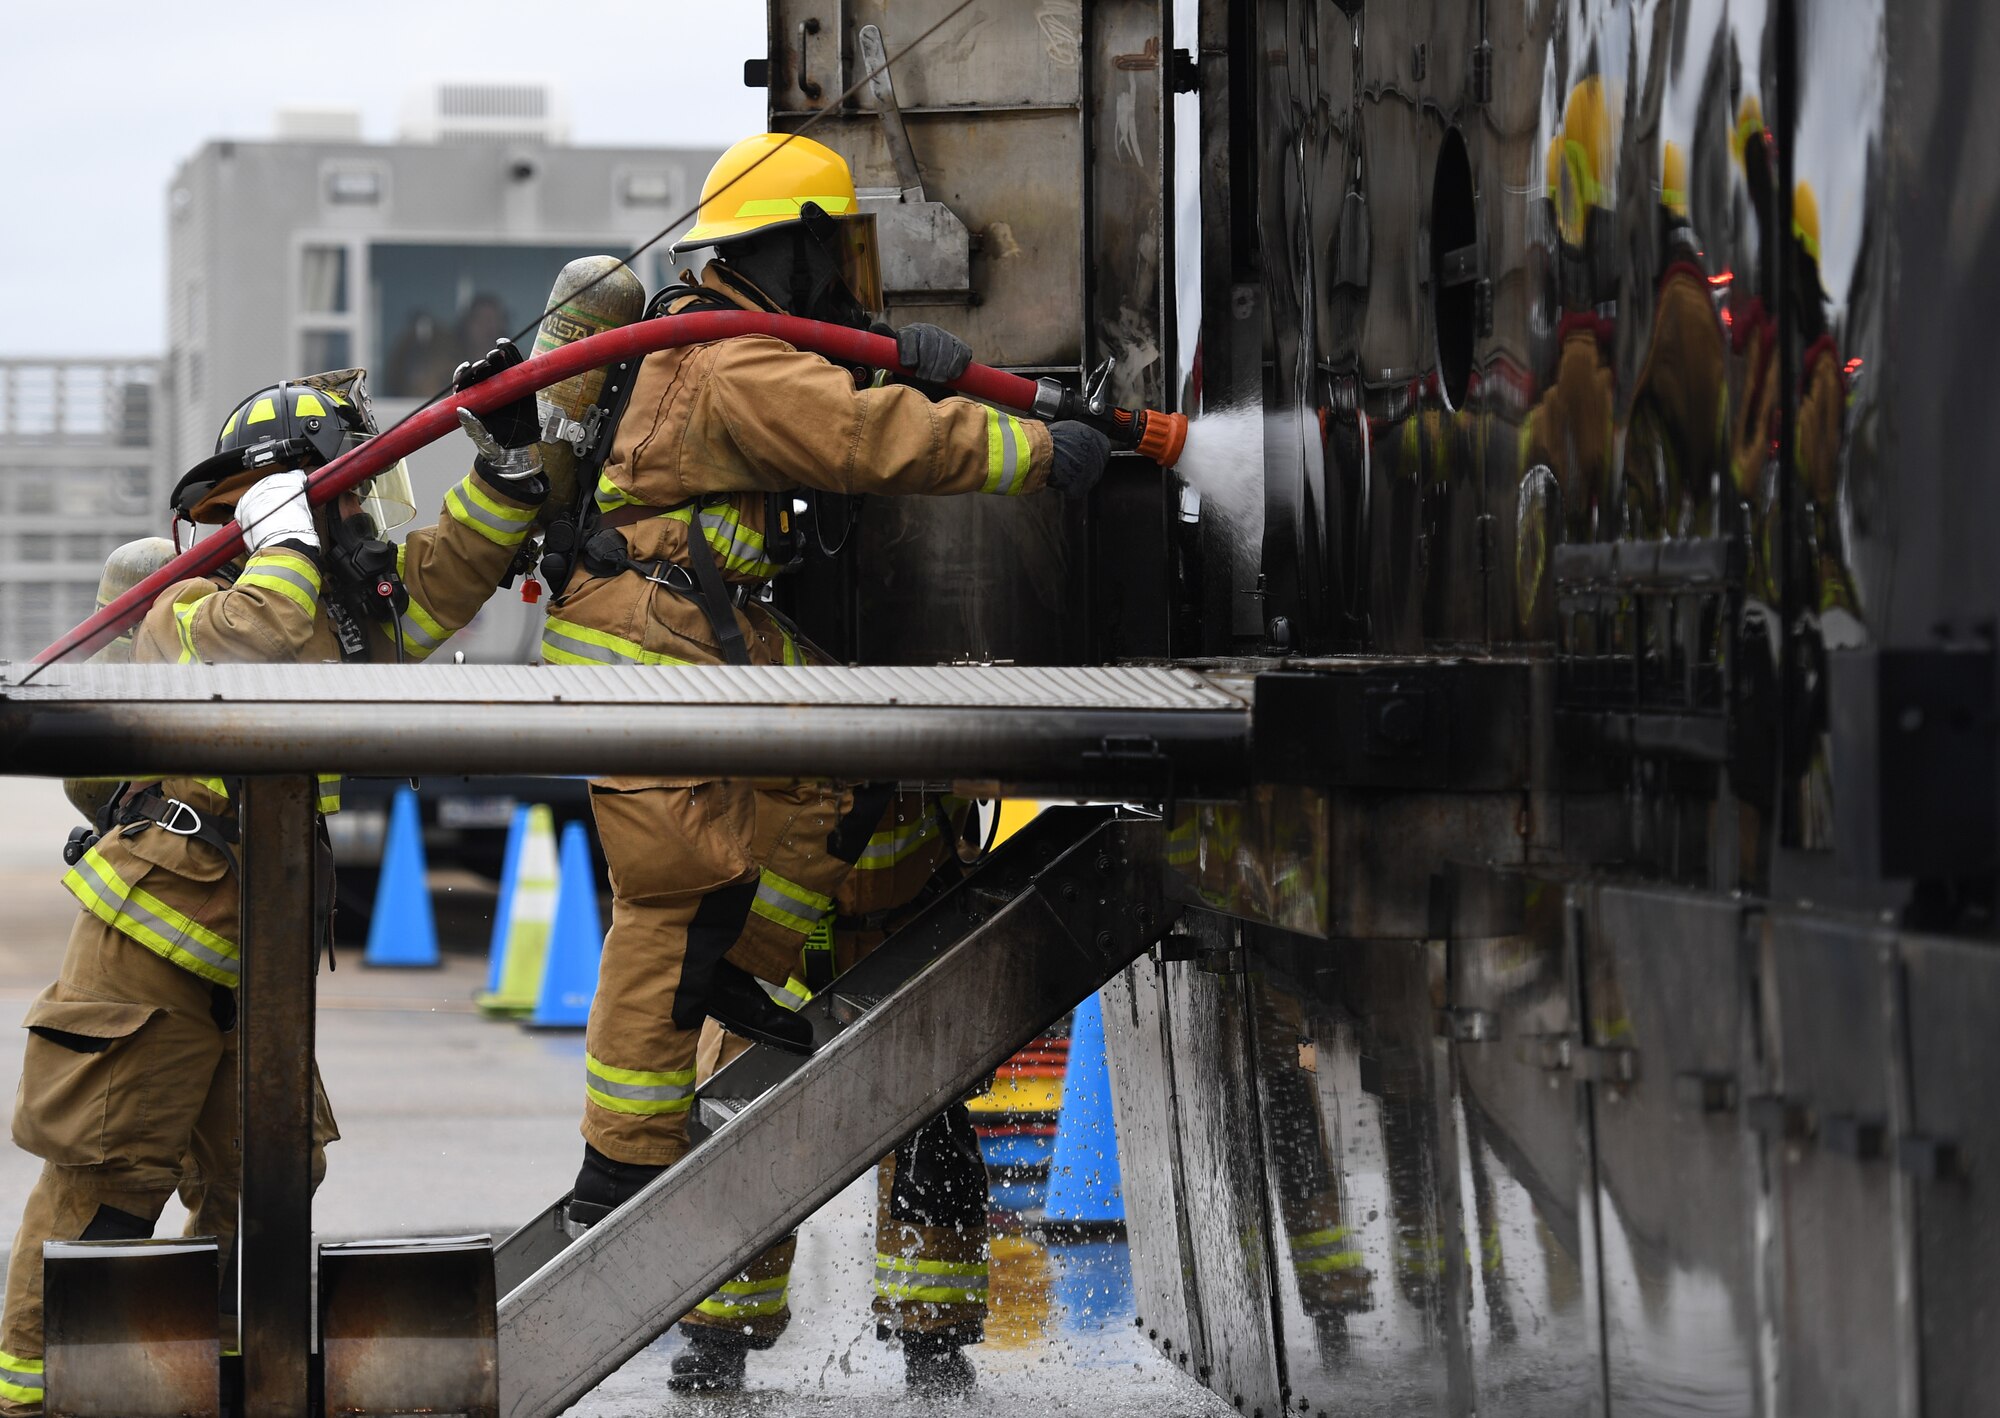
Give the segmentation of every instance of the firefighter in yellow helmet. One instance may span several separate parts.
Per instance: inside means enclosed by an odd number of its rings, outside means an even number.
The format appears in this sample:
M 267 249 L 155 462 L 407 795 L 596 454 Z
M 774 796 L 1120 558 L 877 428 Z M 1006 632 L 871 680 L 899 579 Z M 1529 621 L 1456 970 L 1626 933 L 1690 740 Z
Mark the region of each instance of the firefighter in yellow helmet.
M 581 564 L 551 603 L 542 658 L 556 665 L 803 664 L 813 653 L 754 593 L 787 564 L 791 500 L 800 493 L 1030 496 L 1046 487 L 1081 497 L 1101 475 L 1109 444 L 1083 424 L 1040 425 L 959 397 L 938 398 L 759 335 L 655 353 L 642 362 L 580 534 Z M 685 1153 L 700 1026 L 712 1016 L 740 1036 L 797 1050 L 810 1046 L 804 1024 L 770 999 L 795 977 L 805 939 L 833 910 L 835 894 L 882 824 L 887 795 L 807 786 L 781 791 L 724 781 L 617 777 L 592 783 L 591 798 L 615 904 L 586 1039 L 583 1162 L 569 1211 L 572 1225 L 590 1225 Z M 701 274 L 654 297 L 653 314 L 711 309 L 773 311 L 867 329 L 882 301 L 872 218 L 859 211 L 850 170 L 835 152 L 806 138 L 764 133 L 729 148 L 706 178 L 697 224 L 675 248 L 715 252 Z M 692 1320 L 701 1342 L 678 1377 L 684 1387 L 734 1387 L 743 1372 L 744 1322 L 777 1314 L 783 1290 L 749 1279 L 733 1292 L 771 1310 Z M 897 334 L 900 359 L 924 381 L 943 382 L 963 372 L 971 352 L 943 330 L 915 325 Z M 912 1378 L 968 1372 L 911 1352 Z
M 1557 282 L 1562 313 L 1557 329 L 1558 351 L 1555 368 L 1539 401 L 1522 425 L 1519 454 L 1521 467 L 1548 466 L 1560 488 L 1567 541 L 1584 541 L 1616 530 L 1599 525 L 1607 503 L 1614 438 L 1614 381 L 1610 363 L 1613 321 L 1599 309 L 1616 289 L 1613 263 L 1597 259 L 1596 252 L 1609 246 L 1616 138 L 1602 78 L 1593 74 L 1575 84 L 1568 98 L 1561 130 L 1552 138 L 1545 159 L 1546 183 L 1558 237 Z
M 260 845 L 240 837 L 228 784 L 217 778 L 178 778 L 122 784 L 91 828 L 72 834 L 64 883 L 81 905 L 57 979 L 26 1010 L 28 1038 L 12 1128 L 16 1144 L 44 1161 L 13 1245 L 0 1341 L 0 1413 L 39 1413 L 42 1406 L 42 1249 L 44 1241 L 149 1237 L 167 1198 L 178 1189 L 189 1208 L 188 1233 L 233 1239 L 239 1190 L 237 1031 L 239 867 Z M 424 658 L 474 615 L 507 572 L 546 492 L 535 461 L 537 423 L 532 396 L 467 427 L 482 451 L 471 472 L 446 495 L 444 517 L 394 546 L 380 539 L 386 523 L 408 517 L 408 476 L 398 468 L 326 508 L 310 508 L 303 493 L 307 473 L 374 433 L 360 370 L 349 370 L 263 388 L 229 413 L 213 455 L 183 478 L 172 494 L 176 517 L 201 524 L 242 523 L 245 556 L 211 575 L 183 580 L 163 591 L 132 636 L 133 663 L 296 663 Z M 322 1092 L 315 1087 L 313 1177 L 324 1173 L 324 1144 L 339 1136 Z M 331 940 L 332 862 L 322 859 L 317 875 L 321 938 Z M 519 359 L 510 345 L 460 372 L 461 388 Z M 337 811 L 340 780 L 321 775 L 319 810 Z

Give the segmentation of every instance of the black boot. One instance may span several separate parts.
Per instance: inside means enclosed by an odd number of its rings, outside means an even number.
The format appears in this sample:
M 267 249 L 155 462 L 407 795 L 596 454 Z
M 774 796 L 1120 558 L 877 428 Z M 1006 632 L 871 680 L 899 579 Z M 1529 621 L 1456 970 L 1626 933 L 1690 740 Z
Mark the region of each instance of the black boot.
M 689 1338 L 689 1347 L 672 1361 L 669 1388 L 682 1393 L 740 1391 L 744 1384 L 749 1344 L 741 1334 L 707 1325 L 683 1325 L 683 1333 Z
M 707 1013 L 733 1034 L 794 1054 L 809 1055 L 815 1050 L 810 1023 L 775 1003 L 752 975 L 722 961 L 716 967 L 704 998 Z
M 586 1143 L 584 1161 L 574 1185 L 566 1214 L 573 1236 L 595 1224 L 632 1197 L 666 1168 L 658 1165 L 625 1163 L 611 1159 Z
M 906 1332 L 902 1336 L 906 1384 L 911 1390 L 934 1397 L 956 1397 L 969 1393 L 976 1383 L 976 1371 L 954 1336 Z

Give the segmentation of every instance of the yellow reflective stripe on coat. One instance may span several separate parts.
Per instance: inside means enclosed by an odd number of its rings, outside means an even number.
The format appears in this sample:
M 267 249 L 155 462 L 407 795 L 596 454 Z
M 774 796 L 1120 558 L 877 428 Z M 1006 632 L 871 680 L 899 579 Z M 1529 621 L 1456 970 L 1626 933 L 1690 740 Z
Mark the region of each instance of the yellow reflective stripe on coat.
M 921 818 L 879 831 L 871 836 L 856 864 L 857 870 L 878 870 L 894 867 L 940 835 L 936 812 L 927 810 Z
M 0 1397 L 26 1405 L 39 1405 L 44 1401 L 44 1360 L 22 1358 L 0 1351 Z
M 698 1312 L 714 1318 L 739 1319 L 767 1316 L 779 1313 L 786 1305 L 789 1276 L 788 1272 L 767 1279 L 728 1281 L 695 1308 Z
M 589 1100 L 610 1111 L 635 1115 L 653 1115 L 688 1111 L 691 1106 L 695 1085 L 695 1070 L 655 1071 L 624 1069 L 607 1065 L 586 1052 L 586 1093 Z
M 172 608 L 180 647 L 177 663 L 185 665 L 200 662 L 194 644 L 192 618 L 201 600 L 206 596 L 184 603 L 177 602 Z
M 317 809 L 322 815 L 336 813 L 340 810 L 342 792 L 344 780 L 341 774 L 320 773 L 317 777 L 318 790 L 316 803 Z
M 753 913 L 801 935 L 807 935 L 832 908 L 832 898 L 784 878 L 766 868 L 761 872 L 751 907 Z
M 982 1304 L 988 1297 L 988 1262 L 929 1261 L 878 1253 L 874 1286 L 877 1294 L 887 1299 L 942 1304 Z
M 772 1001 L 788 1011 L 796 1012 L 812 999 L 812 991 L 797 976 L 791 976 L 783 987 L 761 979 L 757 982 Z
M 163 958 L 210 981 L 232 987 L 238 983 L 241 969 L 236 945 L 150 894 L 127 884 L 93 846 L 63 878 L 63 884 L 90 913 Z
M 685 666 L 695 662 L 647 650 L 636 642 L 551 615 L 546 620 L 541 647 L 544 663 L 560 665 L 648 665 Z
M 409 594 L 405 610 L 398 617 L 404 653 L 413 660 L 424 660 L 443 644 L 452 633 L 423 606 L 414 594 Z M 408 588 L 404 575 L 406 548 L 402 543 L 396 546 L 396 567 L 398 578 Z
M 475 475 L 469 474 L 446 494 L 446 510 L 454 519 L 495 544 L 504 547 L 515 547 L 524 540 L 535 516 L 535 509 L 514 506 L 499 500 L 488 493 Z
M 1302 1273 L 1316 1273 L 1360 1268 L 1363 1261 L 1361 1252 L 1352 1248 L 1351 1230 L 1345 1225 L 1289 1237 L 1289 1245 L 1295 1270 Z
M 740 509 L 730 502 L 718 502 L 698 507 L 686 506 L 663 514 L 666 519 L 691 524 L 698 510 L 703 534 L 723 569 L 743 577 L 767 579 L 777 574 L 779 567 L 767 559 L 765 541 L 761 532 L 743 524 Z
M 1026 491 L 1027 469 L 1031 448 L 1025 427 L 1019 418 L 990 407 L 986 409 L 988 444 L 987 475 L 981 489 L 985 494 L 1016 495 Z
M 275 547 L 258 552 L 249 559 L 235 584 L 239 587 L 268 590 L 283 595 L 309 617 L 317 616 L 322 583 L 319 569 L 309 557 L 282 547 Z
M 632 503 L 634 499 L 610 479 L 608 473 L 600 471 L 595 496 L 595 504 L 601 512 L 609 512 Z

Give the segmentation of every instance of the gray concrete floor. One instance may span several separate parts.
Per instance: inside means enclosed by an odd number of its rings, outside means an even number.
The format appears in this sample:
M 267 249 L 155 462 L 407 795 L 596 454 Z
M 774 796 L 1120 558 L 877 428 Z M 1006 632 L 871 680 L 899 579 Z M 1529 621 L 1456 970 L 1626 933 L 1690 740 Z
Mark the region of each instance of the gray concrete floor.
M 582 1068 L 581 1034 L 537 1034 L 481 1017 L 468 1002 L 485 977 L 483 950 L 492 895 L 475 880 L 439 877 L 435 898 L 449 953 L 438 971 L 369 971 L 350 953 L 319 981 L 318 1054 L 343 1137 L 330 1151 L 328 1176 L 315 1201 L 315 1223 L 322 1238 L 509 1231 L 568 1186 L 581 1155 L 576 1128 Z M 1133 1329 L 1129 1273 L 1123 1244 L 1049 1248 L 1016 1236 L 996 1239 L 989 1342 L 973 1351 L 981 1385 L 971 1400 L 942 1406 L 909 1397 L 901 1384 L 901 1357 L 876 1340 L 868 1302 L 873 1263 L 873 1176 L 850 1186 L 804 1228 L 792 1287 L 792 1327 L 773 1349 L 751 1358 L 748 1391 L 734 1398 L 677 1398 L 664 1388 L 669 1365 L 682 1342 L 671 1334 L 641 1353 L 572 1412 L 584 1418 L 644 1418 L 670 1414 L 753 1415 L 1079 1412 L 1100 1415 L 1224 1415 L 1232 1410 L 1162 1360 Z M 52 978 L 77 907 L 61 884 L 60 844 L 77 818 L 53 781 L 0 779 L 0 888 L 9 919 L 0 937 L 0 1100 L 10 1118 L 22 1046 L 17 1027 L 26 1005 Z M 9 1145 L 0 1149 L 0 1224 L 11 1228 L 40 1163 Z M 172 1203 L 160 1233 L 177 1230 L 183 1217 Z

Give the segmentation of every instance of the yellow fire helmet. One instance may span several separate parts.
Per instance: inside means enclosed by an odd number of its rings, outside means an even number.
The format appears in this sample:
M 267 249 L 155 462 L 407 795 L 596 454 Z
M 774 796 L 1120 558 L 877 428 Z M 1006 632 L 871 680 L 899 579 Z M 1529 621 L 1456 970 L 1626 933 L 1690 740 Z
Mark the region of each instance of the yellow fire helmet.
M 1668 139 L 1664 144 L 1660 190 L 1660 204 L 1675 216 L 1685 220 L 1689 215 L 1688 182 L 1686 157 L 1680 144 Z
M 1555 206 L 1563 238 L 1573 244 L 1581 244 L 1589 209 L 1613 206 L 1614 194 L 1615 132 L 1602 77 L 1593 74 L 1575 84 L 1565 105 L 1562 131 L 1552 139 L 1546 162 L 1548 195 Z
M 1820 259 L 1820 217 L 1816 195 L 1811 183 L 1801 180 L 1795 186 L 1794 194 L 1792 228 L 1794 236 L 1809 256 L 1817 263 Z
M 699 247 L 723 247 L 743 237 L 807 221 L 809 204 L 830 219 L 836 240 L 825 243 L 853 294 L 869 311 L 881 309 L 881 284 L 873 215 L 861 212 L 850 167 L 837 151 L 806 137 L 766 132 L 737 142 L 722 155 L 705 179 L 696 224 L 673 245 L 675 254 Z

